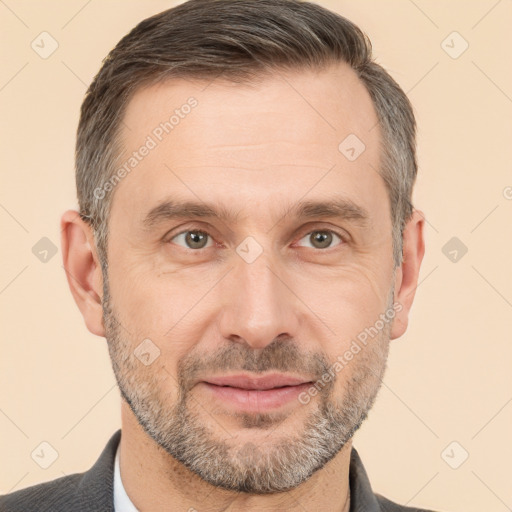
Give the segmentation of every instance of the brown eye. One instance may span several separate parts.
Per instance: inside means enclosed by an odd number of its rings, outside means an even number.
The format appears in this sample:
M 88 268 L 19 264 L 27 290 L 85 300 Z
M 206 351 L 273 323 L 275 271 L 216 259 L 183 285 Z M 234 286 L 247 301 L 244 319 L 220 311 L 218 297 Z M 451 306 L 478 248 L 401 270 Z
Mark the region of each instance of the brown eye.
M 307 240 L 308 244 L 312 244 L 308 246 L 317 249 L 323 249 L 330 248 L 331 244 L 337 239 L 341 242 L 343 241 L 341 237 L 334 232 L 329 230 L 317 230 L 309 233 L 304 237 L 300 240 Z
M 183 231 L 185 232 L 180 233 L 170 240 L 176 243 L 176 239 L 182 242 L 177 245 L 181 245 L 189 249 L 202 249 L 206 247 L 210 237 L 206 232 L 195 230 Z

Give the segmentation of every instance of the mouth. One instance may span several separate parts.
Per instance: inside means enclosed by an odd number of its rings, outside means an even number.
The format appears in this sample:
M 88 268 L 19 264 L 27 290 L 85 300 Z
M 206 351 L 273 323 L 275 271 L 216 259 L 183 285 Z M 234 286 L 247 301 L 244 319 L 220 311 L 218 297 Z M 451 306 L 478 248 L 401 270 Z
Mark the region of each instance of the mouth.
M 259 413 L 282 407 L 286 404 L 294 401 L 298 404 L 298 396 L 312 385 L 314 381 L 282 374 L 273 374 L 261 377 L 255 377 L 244 375 L 222 376 L 208 378 L 197 384 L 215 399 L 221 401 L 229 407 L 245 412 Z

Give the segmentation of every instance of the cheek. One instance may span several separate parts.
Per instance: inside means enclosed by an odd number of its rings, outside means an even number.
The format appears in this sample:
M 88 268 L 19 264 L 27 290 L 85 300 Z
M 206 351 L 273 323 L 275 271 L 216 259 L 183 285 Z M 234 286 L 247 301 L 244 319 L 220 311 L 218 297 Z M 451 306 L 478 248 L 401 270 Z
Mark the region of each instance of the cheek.
M 117 316 L 124 328 L 122 332 L 131 340 L 131 350 L 136 350 L 148 338 L 157 348 L 152 350 L 158 352 L 158 357 L 150 368 L 160 376 L 169 377 L 164 387 L 170 389 L 177 386 L 177 362 L 189 353 L 205 335 L 212 321 L 208 314 L 208 308 L 212 307 L 209 297 L 204 295 L 213 284 L 204 281 L 191 284 L 190 278 L 186 280 L 177 275 L 171 279 L 167 276 L 158 276 L 151 272 L 141 272 L 141 268 L 137 266 L 137 272 L 128 273 L 124 279 L 118 278 L 117 285 L 112 284 L 111 289 L 112 301 L 115 305 Z
M 304 290 L 305 303 L 311 309 L 310 320 L 316 327 L 310 327 L 309 335 L 315 340 L 316 350 L 321 350 L 331 363 L 330 369 L 336 376 L 336 394 L 343 394 L 350 380 L 362 378 L 366 379 L 365 372 L 376 370 L 383 364 L 383 353 L 388 342 L 386 331 L 391 323 L 390 319 L 383 323 L 381 315 L 386 312 L 392 285 L 391 278 L 387 279 L 380 273 L 372 270 L 367 266 L 358 268 L 352 267 L 320 280 L 303 279 L 295 282 Z M 321 318 L 322 323 L 312 316 Z
M 173 326 L 186 312 L 192 306 L 193 294 L 193 287 L 185 286 L 180 279 L 171 279 L 160 276 L 156 269 L 150 267 L 147 263 L 139 261 L 132 264 L 120 261 L 110 265 L 112 270 L 109 275 L 112 300 L 120 319 L 129 331 L 147 336 L 151 335 L 161 336 Z
M 308 308 L 325 322 L 335 334 L 337 340 L 335 344 L 342 348 L 347 339 L 354 336 L 361 330 L 374 323 L 381 313 L 385 311 L 392 284 L 391 278 L 387 279 L 381 272 L 374 271 L 368 267 L 353 267 L 341 269 L 322 276 L 317 275 L 313 278 L 302 275 L 294 277 L 294 288 L 301 290 L 300 294 Z

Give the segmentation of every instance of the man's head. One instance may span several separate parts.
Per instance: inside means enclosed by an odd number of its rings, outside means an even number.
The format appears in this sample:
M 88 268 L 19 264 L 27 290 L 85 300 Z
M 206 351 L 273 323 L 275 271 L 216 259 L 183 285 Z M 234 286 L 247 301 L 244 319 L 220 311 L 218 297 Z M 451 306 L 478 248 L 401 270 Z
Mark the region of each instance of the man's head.
M 358 429 L 373 404 L 385 370 L 389 341 L 405 331 L 423 252 L 422 219 L 410 206 L 416 172 L 414 119 L 408 99 L 389 75 L 371 60 L 369 41 L 352 23 L 313 4 L 284 0 L 193 0 L 142 22 L 108 55 L 83 104 L 77 143 L 77 183 L 81 219 L 63 217 L 63 249 L 72 290 L 91 332 L 107 338 L 115 375 L 132 416 L 150 437 L 169 454 L 212 485 L 252 493 L 278 492 L 298 486 L 335 457 Z M 231 388 L 220 385 L 232 376 Z M 287 384 L 280 392 L 266 390 Z M 240 387 L 260 390 L 240 392 Z
M 76 176 L 80 213 L 95 228 L 100 258 L 107 260 L 108 217 L 117 182 L 116 173 L 123 164 L 121 153 L 125 111 L 134 93 L 143 86 L 173 78 L 200 79 L 208 83 L 220 77 L 238 83 L 258 81 L 281 70 L 320 70 L 332 63 L 345 62 L 350 66 L 370 95 L 379 122 L 370 129 L 380 130 L 381 156 L 377 170 L 385 182 L 389 196 L 393 226 L 394 256 L 397 266 L 401 260 L 401 233 L 412 212 L 411 195 L 417 172 L 415 149 L 415 122 L 410 103 L 398 85 L 384 69 L 372 60 L 371 43 L 358 27 L 346 19 L 315 4 L 288 0 L 194 0 L 144 20 L 122 39 L 106 58 L 101 69 L 90 86 L 83 104 L 77 137 L 76 160 Z

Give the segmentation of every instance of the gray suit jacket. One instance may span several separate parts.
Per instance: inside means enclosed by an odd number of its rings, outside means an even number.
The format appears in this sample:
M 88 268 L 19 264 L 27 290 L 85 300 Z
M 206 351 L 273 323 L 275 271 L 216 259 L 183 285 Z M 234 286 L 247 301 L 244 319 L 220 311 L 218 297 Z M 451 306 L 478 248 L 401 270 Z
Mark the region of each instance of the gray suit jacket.
M 113 493 L 114 459 L 121 435 L 121 430 L 118 430 L 111 438 L 96 462 L 91 469 L 83 473 L 72 474 L 52 481 L 32 486 L 0 497 L 0 512 L 114 512 Z M 351 497 L 350 512 L 429 512 L 424 510 L 401 506 L 373 492 L 366 472 L 357 451 L 352 446 L 349 476 Z

